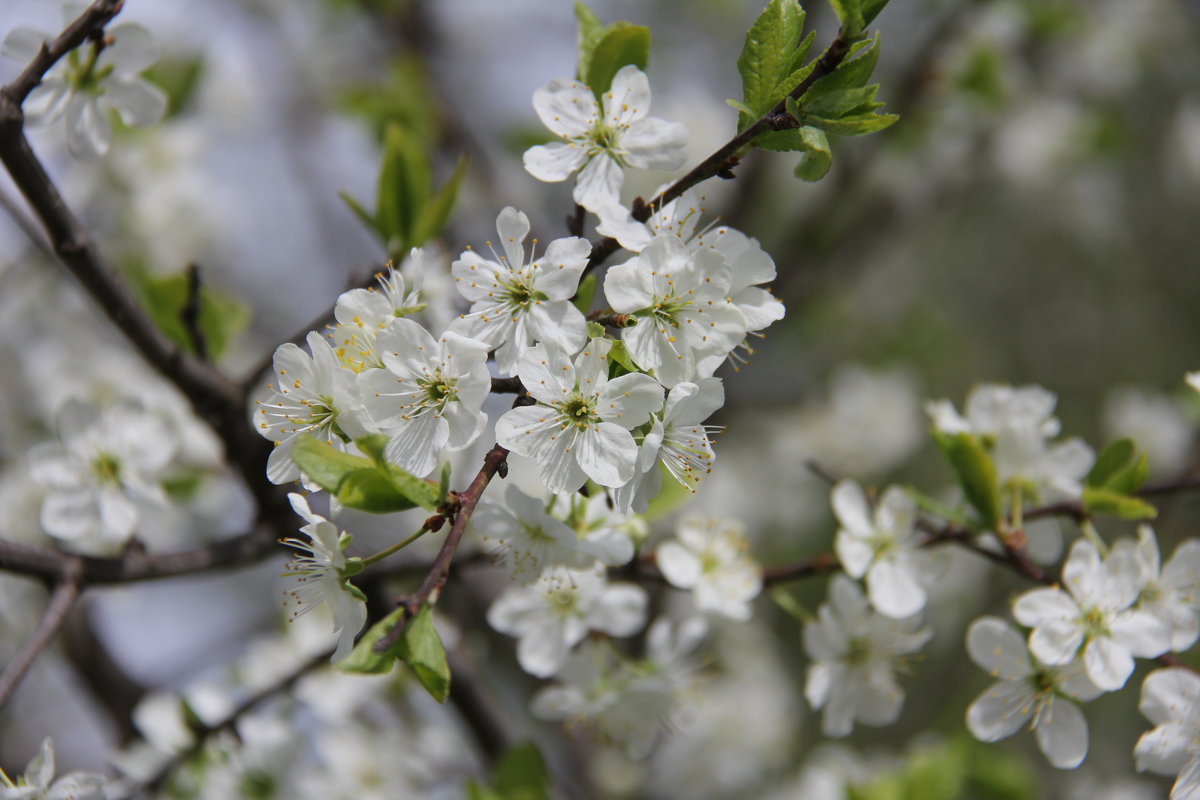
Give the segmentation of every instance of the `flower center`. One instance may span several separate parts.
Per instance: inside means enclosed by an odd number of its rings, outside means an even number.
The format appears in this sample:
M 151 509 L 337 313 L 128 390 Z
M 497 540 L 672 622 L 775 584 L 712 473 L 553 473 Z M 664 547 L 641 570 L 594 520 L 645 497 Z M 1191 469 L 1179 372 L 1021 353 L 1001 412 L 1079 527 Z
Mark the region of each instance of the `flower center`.
M 502 287 L 501 296 L 502 301 L 512 313 L 526 311 L 530 304 L 545 301 L 548 297 L 534 289 L 532 276 L 522 273 L 518 273 L 509 279 L 500 278 L 500 282 Z
M 120 460 L 112 454 L 106 453 L 100 453 L 93 460 L 91 466 L 98 483 L 105 484 L 119 485 L 121 467 Z
M 679 328 L 679 316 L 691 305 L 690 301 L 682 299 L 672 292 L 662 297 L 656 298 L 655 305 L 649 309 L 648 314 L 660 328 L 671 327 Z
M 1089 641 L 1109 635 L 1107 615 L 1102 609 L 1093 607 L 1083 610 L 1079 621 L 1083 627 L 1085 640 Z
M 444 376 L 439 368 L 429 379 L 418 379 L 418 386 L 426 394 L 425 404 L 440 409 L 444 408 L 447 403 L 457 400 L 455 385 L 455 379 Z
M 558 405 L 562 427 L 573 425 L 580 431 L 585 431 L 601 421 L 595 410 L 596 404 L 596 397 L 585 397 L 576 391 L 565 401 Z
M 848 666 L 859 666 L 865 664 L 869 660 L 871 652 L 869 640 L 861 638 L 851 638 L 848 643 L 846 654 L 843 658 L 843 662 Z

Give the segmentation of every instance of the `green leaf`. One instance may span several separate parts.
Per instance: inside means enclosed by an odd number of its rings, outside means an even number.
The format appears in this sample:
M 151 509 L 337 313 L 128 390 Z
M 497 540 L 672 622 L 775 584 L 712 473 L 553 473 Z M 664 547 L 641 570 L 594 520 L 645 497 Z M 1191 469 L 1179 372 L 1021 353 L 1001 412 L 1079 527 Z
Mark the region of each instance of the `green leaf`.
M 468 158 L 460 157 L 450 178 L 438 190 L 421 212 L 411 238 L 404 243 L 405 248 L 418 247 L 437 236 L 443 229 L 456 203 L 458 191 L 467 171 Z M 391 256 L 401 258 L 408 253 L 393 254 Z
M 609 90 L 613 77 L 623 67 L 631 64 L 644 71 L 648 62 L 650 39 L 649 28 L 624 22 L 611 24 L 594 49 L 588 69 L 586 82 L 598 99 Z
M 432 511 L 440 504 L 439 491 L 437 485 L 429 481 L 417 477 L 386 460 L 385 451 L 390 438 L 381 434 L 371 434 L 355 440 L 355 444 L 371 459 L 372 465 L 382 478 L 388 482 L 394 489 L 410 503 L 409 507 L 415 504 Z
M 972 434 L 962 433 L 952 435 L 936 432 L 934 436 L 955 473 L 968 501 L 979 514 L 985 526 L 994 527 L 1002 517 L 998 483 L 994 464 L 978 438 Z
M 359 221 L 373 233 L 380 238 L 382 242 L 386 243 L 388 234 L 378 226 L 374 217 L 362 206 L 346 192 L 338 192 L 339 196 Z
M 888 3 L 888 0 L 861 0 L 861 5 L 860 10 L 864 25 L 869 25 Z
M 386 474 L 376 468 L 369 468 L 348 473 L 343 479 L 335 495 L 343 506 L 370 513 L 383 514 L 407 510 L 413 508 L 416 504 L 395 486 Z
M 451 475 L 451 466 L 448 461 L 442 467 L 439 478 L 438 495 L 438 506 L 445 504 L 449 496 Z
M 304 474 L 322 489 L 333 495 L 347 507 L 374 513 L 390 513 L 420 506 L 434 511 L 439 503 L 437 486 L 382 460 L 382 447 L 386 445 L 386 437 L 375 436 L 363 437 L 355 443 L 373 453 L 373 457 L 361 457 L 342 452 L 330 443 L 321 441 L 308 434 L 302 434 L 293 449 L 292 458 Z
M 802 101 L 802 110 L 805 116 L 812 116 L 835 120 L 844 117 L 873 111 L 882 105 L 873 101 L 879 88 L 877 84 L 867 87 L 840 89 L 825 93 L 810 101 Z
M 443 646 L 432 620 L 431 605 L 425 604 L 406 626 L 397 646 L 397 653 L 413 670 L 423 687 L 440 703 L 445 702 L 449 694 L 451 677 Z
M 610 367 L 610 379 L 618 376 L 622 374 L 635 373 L 640 371 L 629 355 L 623 341 L 614 341 L 608 355 L 608 359 Z
M 890 114 L 878 114 L 868 113 L 836 119 L 826 119 L 814 116 L 806 116 L 804 122 L 808 125 L 820 128 L 833 134 L 852 136 L 869 134 L 889 127 L 899 119 L 898 115 Z
M 549 796 L 549 778 L 544 761 L 535 745 L 529 742 L 524 742 L 509 749 L 501 758 L 494 770 L 493 785 L 499 796 L 507 800 L 546 800 Z
M 335 495 L 347 475 L 356 471 L 373 468 L 369 459 L 358 457 L 342 452 L 329 443 L 321 441 L 309 434 L 301 434 L 292 451 L 292 459 L 309 480 L 315 483 L 323 490 Z
M 402 244 L 412 240 L 419 215 L 428 203 L 431 181 L 427 154 L 417 139 L 406 132 L 400 125 L 388 125 L 385 135 L 383 159 L 378 181 L 375 219 L 390 250 L 394 249 L 393 240 Z
M 182 313 L 189 300 L 190 280 L 185 270 L 161 276 L 135 266 L 130 272 L 131 283 L 146 312 L 157 326 L 169 339 L 187 352 L 194 353 L 193 341 L 182 319 Z M 199 306 L 196 324 L 211 359 L 217 359 L 224 353 L 231 339 L 244 329 L 249 317 L 246 307 L 224 293 L 205 285 L 202 281 L 198 297 Z
M 607 29 L 591 9 L 582 2 L 576 2 L 574 6 L 576 17 L 578 21 L 578 63 L 576 77 L 579 81 L 586 82 L 594 50 L 604 35 Z
M 1101 453 L 1085 480 L 1087 486 L 1104 489 L 1121 494 L 1132 494 L 1148 479 L 1148 459 L 1144 453 L 1138 454 L 1135 443 L 1131 439 L 1125 438 L 1113 442 Z
M 752 112 L 739 120 L 739 130 L 743 129 L 772 108 L 781 98 L 774 92 L 792 71 L 794 55 L 800 38 L 805 14 L 795 0 L 771 0 L 747 32 L 745 42 L 737 63 L 743 86 L 743 102 Z
M 372 626 L 362 635 L 350 654 L 335 666 L 344 672 L 367 674 L 384 674 L 390 671 L 398 656 L 398 646 L 394 645 L 386 651 L 381 653 L 375 651 L 375 645 L 384 638 L 403 617 L 405 613 L 405 608 L 397 608 L 384 619 Z
M 862 0 L 829 0 L 841 25 L 841 36 L 849 40 L 858 39 L 866 25 L 862 8 Z
M 754 111 L 739 101 L 727 98 L 725 101 L 727 105 L 732 107 L 748 117 L 754 118 Z
M 795 168 L 795 175 L 802 180 L 809 181 L 817 181 L 824 177 L 830 169 L 832 158 L 832 153 L 826 134 L 819 129 L 807 126 L 798 130 L 805 147 L 805 154 Z
M 168 97 L 168 103 L 162 119 L 165 120 L 175 116 L 189 104 L 200 82 L 205 65 L 203 59 L 198 57 L 169 58 L 162 58 L 142 73 L 142 77 L 162 88 Z
M 1142 499 L 1106 489 L 1089 486 L 1085 486 L 1083 494 L 1083 505 L 1089 512 L 1113 515 L 1126 520 L 1154 519 L 1157 515 L 1157 511 L 1154 506 Z
M 876 67 L 880 52 L 880 38 L 877 33 L 873 39 L 858 42 L 853 45 L 846 58 L 834 72 L 821 78 L 813 83 L 802 98 L 802 102 L 814 100 L 833 91 L 865 87 Z

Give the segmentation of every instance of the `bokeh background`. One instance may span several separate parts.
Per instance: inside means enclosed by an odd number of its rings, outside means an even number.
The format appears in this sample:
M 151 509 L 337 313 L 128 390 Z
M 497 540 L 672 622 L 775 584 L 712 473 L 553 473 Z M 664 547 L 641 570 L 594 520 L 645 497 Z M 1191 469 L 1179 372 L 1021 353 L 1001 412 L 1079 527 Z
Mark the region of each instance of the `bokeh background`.
M 900 480 L 943 495 L 952 481 L 926 436 L 925 399 L 946 397 L 957 403 L 979 382 L 1038 383 L 1057 393 L 1064 432 L 1102 444 L 1129 434 L 1148 452 L 1154 480 L 1169 480 L 1194 470 L 1200 406 L 1182 376 L 1200 365 L 1200 256 L 1200 4 L 1184 0 L 894 0 L 876 22 L 882 37 L 880 96 L 902 121 L 878 135 L 836 142 L 831 174 L 815 185 L 793 178 L 794 155 L 755 153 L 732 180 L 705 185 L 709 213 L 759 239 L 778 264 L 777 293 L 789 308 L 741 371 L 727 371 L 716 469 L 692 508 L 742 518 L 764 563 L 782 563 L 830 550 L 835 525 L 828 508 L 828 483 L 808 465 L 878 486 Z M 169 118 L 149 131 L 120 130 L 108 158 L 93 164 L 70 159 L 59 128 L 33 132 L 33 143 L 106 254 L 131 271 L 161 275 L 198 263 L 205 283 L 244 305 L 243 325 L 219 363 L 243 376 L 382 264 L 386 252 L 337 197 L 341 191 L 371 205 L 384 126 L 396 122 L 427 144 L 439 180 L 464 153 L 471 162 L 458 207 L 438 245 L 447 260 L 493 236 L 495 214 L 506 204 L 525 210 L 542 240 L 565 235 L 570 186 L 540 184 L 521 169 L 521 150 L 545 138 L 529 103 L 533 89 L 575 70 L 575 19 L 566 0 L 243 0 L 130 0 L 120 17 L 151 29 L 164 54 L 152 75 L 176 100 Z M 564 785 L 577 796 L 728 797 L 902 797 L 879 788 L 906 770 L 971 774 L 945 797 L 1157 797 L 1167 784 L 1135 775 L 1131 751 L 1145 723 L 1136 712 L 1136 684 L 1087 706 L 1093 746 L 1083 769 L 1061 774 L 1047 767 L 1027 734 L 986 748 L 971 741 L 961 721 L 967 704 L 989 681 L 964 655 L 962 633 L 974 616 L 1001 612 L 1023 583 L 976 559 L 953 553 L 939 582 L 930 620 L 938 635 L 912 668 L 904 714 L 893 729 L 863 730 L 830 751 L 801 695 L 805 662 L 798 623 L 763 597 L 753 625 L 717 625 L 706 665 L 710 679 L 649 761 L 563 736 L 522 712 L 531 683 L 519 675 L 503 642 L 466 640 L 493 661 L 507 659 L 486 681 L 516 725 L 564 762 L 590 765 Z M 45 655 L 0 722 L 0 766 L 18 772 L 45 734 L 55 735 L 63 767 L 103 768 L 108 751 L 134 733 L 127 713 L 147 691 L 176 691 L 214 674 L 279 624 L 278 562 L 233 574 L 95 592 L 60 647 Z M 186 408 L 135 359 L 44 252 L 12 185 L 0 179 L 0 495 L 7 536 L 43 542 L 23 453 L 51 435 L 54 411 L 70 395 L 106 398 L 132 391 Z M 760 4 L 743 0 L 595 1 L 597 15 L 651 26 L 652 113 L 690 126 L 693 164 L 733 135 L 736 114 L 723 100 L 741 96 L 735 60 Z M 238 532 L 252 511 L 243 489 L 221 470 L 215 444 L 193 425 L 187 451 L 206 478 L 186 507 L 161 519 L 162 549 Z M 16 649 L 43 602 L 37 585 L 4 576 L 0 581 L 0 656 Z M 0 34 L 18 25 L 56 31 L 63 21 L 54 2 L 7 0 L 0 7 Z M 1157 525 L 1165 551 L 1197 529 L 1197 504 L 1180 497 L 1165 504 Z M 837 26 L 830 9 L 814 3 L 808 19 L 822 45 Z M 823 577 L 794 587 L 793 597 L 813 611 L 825 596 Z M 672 175 L 631 177 L 626 195 L 648 194 Z M 1053 560 L 1060 535 L 1049 529 L 1034 536 Z M 94 697 L 95 686 L 129 692 L 121 701 Z M 21 65 L 0 63 L 0 81 L 11 80 Z

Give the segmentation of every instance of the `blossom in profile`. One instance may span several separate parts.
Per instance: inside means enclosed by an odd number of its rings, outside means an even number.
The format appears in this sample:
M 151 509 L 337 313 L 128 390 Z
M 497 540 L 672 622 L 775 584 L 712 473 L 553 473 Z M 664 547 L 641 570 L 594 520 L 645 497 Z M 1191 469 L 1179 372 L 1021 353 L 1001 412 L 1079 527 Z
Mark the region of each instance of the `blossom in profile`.
M 1180 543 L 1166 564 L 1162 563 L 1155 533 L 1149 525 L 1140 525 L 1136 543 L 1124 538 L 1114 545 L 1114 551 L 1130 552 L 1138 572 L 1138 596 L 1133 607 L 1151 613 L 1167 628 L 1170 639 L 1170 651 L 1185 652 L 1200 638 L 1200 610 L 1197 605 L 1200 600 L 1200 540 L 1190 539 Z
M 66 116 L 68 148 L 75 157 L 90 158 L 104 156 L 111 142 L 112 132 L 109 114 L 115 111 L 126 126 L 139 127 L 152 125 L 162 118 L 167 106 L 167 95 L 161 88 L 140 77 L 140 73 L 157 61 L 159 53 L 150 33 L 140 25 L 127 23 L 106 28 L 104 37 L 71 51 L 52 68 L 29 94 L 23 105 L 26 120 L 33 126 L 47 126 Z M 20 27 L 11 30 L 5 38 L 0 53 L 28 64 L 53 37 L 30 28 Z
M 99 774 L 78 771 L 69 773 L 55 780 L 55 755 L 52 739 L 45 738 L 38 753 L 29 763 L 24 773 L 14 782 L 0 769 L 0 800 L 106 800 L 105 786 L 107 780 Z
M 966 716 L 967 727 L 980 741 L 993 742 L 1010 736 L 1027 723 L 1034 732 L 1040 749 L 1052 765 L 1061 769 L 1074 769 L 1084 760 L 1088 747 L 1088 727 L 1077 702 L 1092 700 L 1104 692 L 1089 680 L 1081 662 L 1075 661 L 1058 667 L 1042 665 L 1029 655 L 1024 638 L 1006 622 L 996 617 L 981 617 L 971 624 L 967 634 L 967 649 L 971 658 L 997 680 L 969 706 Z
M 288 538 L 282 542 L 299 552 L 288 564 L 288 575 L 295 579 L 294 587 L 288 592 L 293 602 L 292 619 L 305 614 L 320 604 L 326 605 L 332 613 L 338 644 L 331 660 L 338 661 L 351 653 L 356 635 L 366 621 L 367 613 L 365 596 L 347 580 L 350 576 L 344 550 L 349 543 L 349 535 L 340 532 L 335 524 L 324 517 L 311 511 L 307 499 L 302 495 L 293 492 L 288 496 L 293 508 L 307 523 L 299 529 L 308 539 Z
M 614 75 L 610 89 L 598 101 L 590 88 L 578 82 L 556 79 L 534 93 L 533 106 L 543 124 L 564 141 L 532 147 L 524 153 L 524 166 L 538 180 L 560 183 L 579 170 L 573 196 L 576 203 L 604 218 L 622 218 L 629 213 L 619 205 L 625 167 L 672 170 L 682 167 L 686 160 L 689 135 L 686 126 L 647 116 L 651 99 L 647 75 L 634 65 L 625 65 Z
M 384 271 L 376 275 L 378 287 L 352 289 L 340 295 L 336 301 L 334 314 L 337 322 L 328 336 L 334 345 L 335 352 L 342 364 L 356 372 L 384 367 L 382 355 L 376 347 L 376 337 L 394 319 L 410 316 L 425 309 L 426 302 L 422 295 L 425 273 L 429 259 L 422 248 L 413 248 L 398 270 L 391 262 Z

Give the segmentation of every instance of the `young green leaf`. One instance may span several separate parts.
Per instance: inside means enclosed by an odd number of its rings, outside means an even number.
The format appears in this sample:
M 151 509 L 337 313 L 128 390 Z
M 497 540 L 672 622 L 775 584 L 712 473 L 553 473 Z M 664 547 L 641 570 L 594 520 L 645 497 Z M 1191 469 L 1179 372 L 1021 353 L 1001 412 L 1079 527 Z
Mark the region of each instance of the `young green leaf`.
M 997 477 L 993 462 L 977 437 L 966 432 L 952 435 L 935 432 L 934 437 L 953 469 L 968 501 L 979 514 L 985 526 L 994 527 L 1001 518 L 1001 507 Z
M 877 64 L 880 52 L 880 38 L 877 33 L 872 39 L 858 42 L 852 46 L 845 60 L 830 74 L 819 79 L 812 84 L 801 99 L 802 103 L 813 101 L 822 96 L 834 91 L 858 88 L 866 86 Z
M 797 178 L 810 182 L 819 180 L 827 174 L 831 166 L 832 154 L 827 135 L 821 130 L 807 125 L 797 130 L 804 144 L 804 154 L 794 171 Z
M 1126 520 L 1134 520 L 1153 519 L 1158 515 L 1155 507 L 1141 498 L 1131 496 L 1107 489 L 1085 486 L 1083 494 L 1083 505 L 1085 509 L 1092 513 L 1113 515 Z
M 752 111 L 739 120 L 739 130 L 743 129 L 772 108 L 781 98 L 774 93 L 778 86 L 793 70 L 793 59 L 801 33 L 805 14 L 795 0 L 771 0 L 747 33 L 743 49 L 737 61 L 743 85 L 743 104 Z
M 437 236 L 443 229 L 456 202 L 458 191 L 467 171 L 468 158 L 460 157 L 450 178 L 436 192 L 433 197 L 425 206 L 418 217 L 411 239 L 403 244 L 405 248 L 418 247 Z M 390 254 L 395 258 L 402 258 L 406 252 Z
M 386 243 L 388 236 L 387 232 L 380 227 L 376 222 L 375 218 L 360 204 L 346 192 L 339 191 L 338 195 L 343 201 L 359 221 L 379 238 L 381 242 Z
M 448 461 L 442 467 L 439 477 L 438 496 L 438 506 L 445 504 L 449 497 L 451 474 L 451 466 Z
M 581 281 L 579 285 L 572 303 L 585 316 L 590 312 L 592 303 L 594 299 L 598 285 L 598 281 L 594 273 L 588 275 Z
M 804 122 L 808 125 L 839 135 L 852 136 L 869 134 L 887 128 L 899 120 L 898 115 L 866 113 L 858 115 L 845 117 L 838 119 L 827 119 L 814 116 L 806 116 Z
M 184 323 L 182 314 L 190 299 L 190 280 L 185 270 L 161 276 L 142 269 L 134 268 L 131 272 L 131 282 L 149 316 L 168 338 L 188 352 L 194 352 L 193 337 Z M 197 327 L 203 339 L 210 358 L 217 359 L 224 352 L 230 340 L 245 328 L 249 316 L 246 308 L 231 297 L 202 283 L 199 289 Z
M 862 0 L 829 0 L 841 25 L 841 35 L 844 39 L 853 40 L 860 37 L 866 24 L 862 9 Z
M 414 508 L 417 504 L 394 484 L 386 473 L 376 467 L 348 472 L 342 480 L 335 494 L 338 500 L 344 507 L 379 514 L 393 513 Z
M 394 645 L 386 651 L 381 653 L 375 651 L 375 645 L 384 638 L 403 617 L 405 613 L 405 608 L 397 608 L 385 618 L 371 627 L 362 635 L 349 656 L 336 664 L 337 668 L 344 672 L 364 674 L 387 674 L 398 657 L 398 646 Z
M 536 746 L 530 742 L 524 742 L 509 749 L 500 759 L 495 768 L 493 775 L 493 784 L 496 791 L 506 800 L 546 800 L 549 796 L 550 783 L 545 763 Z
M 650 39 L 649 28 L 624 22 L 611 24 L 594 49 L 588 69 L 586 82 L 598 99 L 609 90 L 613 77 L 623 67 L 631 64 L 644 71 L 648 62 Z
M 577 1 L 574 6 L 576 16 L 578 23 L 578 63 L 576 77 L 580 82 L 585 82 L 588 74 L 593 53 L 597 45 L 603 37 L 607 29 L 591 9 L 583 3 Z
M 432 620 L 431 607 L 426 603 L 407 624 L 397 645 L 397 653 L 413 670 L 423 687 L 440 703 L 445 702 L 449 695 L 451 677 L 443 646 Z
M 292 459 L 309 480 L 315 483 L 323 490 L 332 494 L 336 494 L 342 482 L 349 473 L 359 470 L 373 468 L 370 460 L 345 453 L 325 442 L 321 441 L 309 434 L 302 434 L 293 447 Z
M 377 187 L 376 222 L 386 234 L 389 250 L 403 249 L 404 244 L 412 240 L 418 218 L 428 203 L 432 179 L 427 154 L 419 141 L 398 125 L 390 125 L 385 134 L 383 159 Z
M 1148 461 L 1145 454 L 1138 454 L 1135 443 L 1127 437 L 1113 442 L 1100 454 L 1085 480 L 1087 486 L 1104 489 L 1123 494 L 1129 494 L 1136 491 L 1148 477 Z

